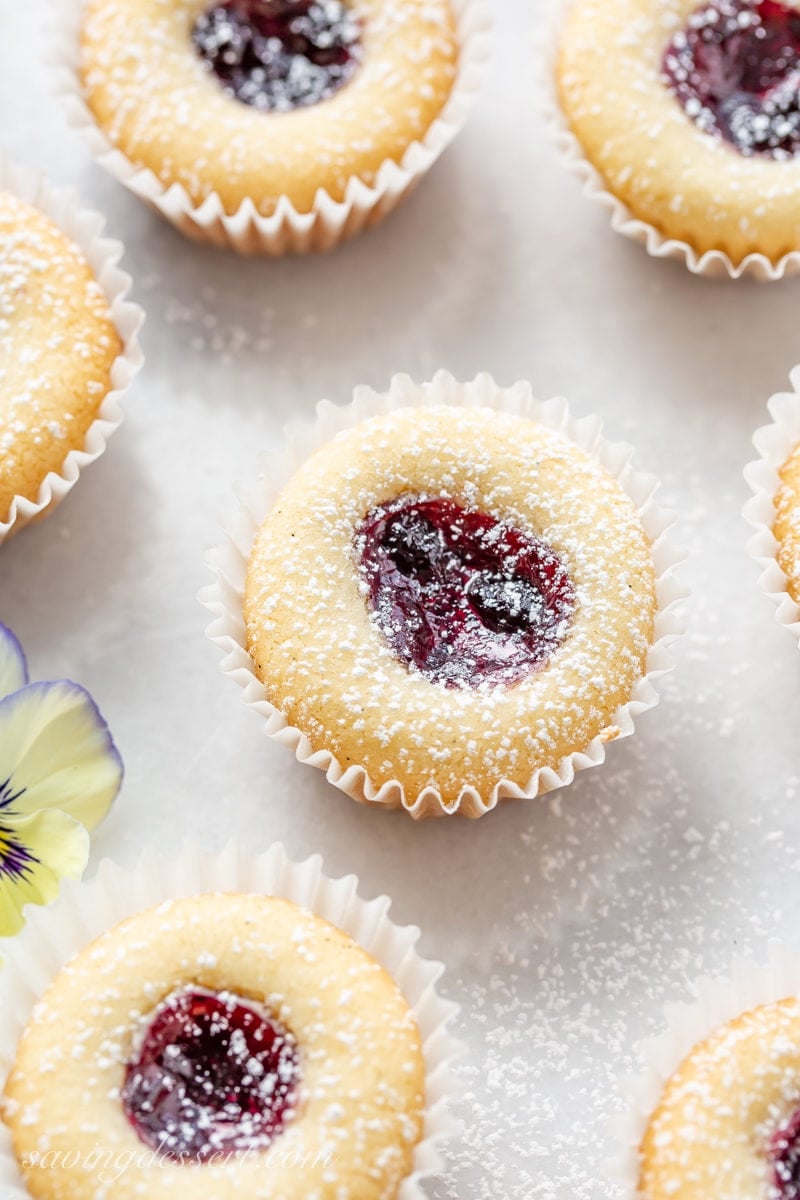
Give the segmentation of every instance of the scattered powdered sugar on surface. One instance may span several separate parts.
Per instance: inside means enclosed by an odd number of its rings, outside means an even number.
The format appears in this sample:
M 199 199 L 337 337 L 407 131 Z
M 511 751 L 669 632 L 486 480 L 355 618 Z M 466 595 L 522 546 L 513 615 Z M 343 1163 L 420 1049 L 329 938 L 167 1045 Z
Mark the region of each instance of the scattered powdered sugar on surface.
M 274 349 L 273 331 L 276 315 L 275 305 L 269 304 L 260 307 L 255 329 L 240 322 L 230 320 L 220 315 L 216 290 L 212 285 L 204 284 L 195 296 L 183 298 L 168 297 L 164 306 L 163 318 L 166 324 L 174 329 L 183 346 L 194 354 L 200 355 L 211 352 L 220 366 L 231 366 L 244 351 L 258 355 L 267 354 Z M 154 272 L 141 279 L 140 286 L 143 292 L 157 292 L 163 288 L 164 281 L 158 273 Z

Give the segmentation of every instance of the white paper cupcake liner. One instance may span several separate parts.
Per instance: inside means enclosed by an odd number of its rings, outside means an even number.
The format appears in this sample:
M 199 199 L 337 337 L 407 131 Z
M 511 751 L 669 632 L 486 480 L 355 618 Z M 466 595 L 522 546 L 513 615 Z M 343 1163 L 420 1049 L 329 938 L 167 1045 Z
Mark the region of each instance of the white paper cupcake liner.
M 672 520 L 654 504 L 655 479 L 634 471 L 630 464 L 631 447 L 607 442 L 601 437 L 601 420 L 595 416 L 573 419 L 563 399 L 536 401 L 527 382 L 503 390 L 487 375 L 480 375 L 471 383 L 461 384 L 446 372 L 439 372 L 431 383 L 419 386 L 406 376 L 395 376 L 387 393 L 379 394 L 366 387 L 358 388 L 350 405 L 338 407 L 323 400 L 314 423 L 287 428 L 283 444 L 261 458 L 258 479 L 240 492 L 241 508 L 226 526 L 227 540 L 210 553 L 208 562 L 216 581 L 200 593 L 200 600 L 215 616 L 206 633 L 223 651 L 222 671 L 242 687 L 245 702 L 266 718 L 265 734 L 293 751 L 298 760 L 325 771 L 327 780 L 359 803 L 403 809 L 416 818 L 458 814 L 476 819 L 492 809 L 503 799 L 532 798 L 570 783 L 577 772 L 605 761 L 605 744 L 598 735 L 583 751 L 567 755 L 555 768 L 536 769 L 526 789 L 501 778 L 487 797 L 466 786 L 455 809 L 446 806 L 438 790 L 428 787 L 417 796 L 407 795 L 400 781 L 389 781 L 377 789 L 362 766 L 343 767 L 329 751 L 314 751 L 307 737 L 267 700 L 265 688 L 255 673 L 245 642 L 243 598 L 248 559 L 254 538 L 281 487 L 316 448 L 332 439 L 339 431 L 398 407 L 440 404 L 489 407 L 530 418 L 560 432 L 601 462 L 634 502 L 652 549 L 656 576 L 658 609 L 644 676 L 634 686 L 629 701 L 616 712 L 610 722 L 623 738 L 633 733 L 634 717 L 658 703 L 654 681 L 673 667 L 669 648 L 682 629 L 674 609 L 687 594 L 674 576 L 675 567 L 684 557 L 665 536 Z
M 343 201 L 337 201 L 324 189 L 318 189 L 312 212 L 299 212 L 286 195 L 281 197 L 272 216 L 261 215 L 251 199 L 245 199 L 236 212 L 227 214 L 216 192 L 196 205 L 181 184 L 165 186 L 152 171 L 136 165 L 114 146 L 96 122 L 83 97 L 79 75 L 80 0 L 53 0 L 50 11 L 53 30 L 50 56 L 56 93 L 62 100 L 69 124 L 82 135 L 96 160 L 120 182 L 158 211 L 187 237 L 248 255 L 275 256 L 329 251 L 390 214 L 413 189 L 462 128 L 481 87 L 489 54 L 490 0 L 450 0 L 456 15 L 460 53 L 458 74 L 446 104 L 423 138 L 410 144 L 399 164 L 387 159 L 378 170 L 374 184 L 368 185 L 356 176 L 349 178 Z
M 777 559 L 778 544 L 773 533 L 775 518 L 775 496 L 780 483 L 779 471 L 800 442 L 800 365 L 792 370 L 790 377 L 793 392 L 774 394 L 767 403 L 773 422 L 758 429 L 752 438 L 760 457 L 745 467 L 745 478 L 754 494 L 744 507 L 744 517 L 756 531 L 748 543 L 748 550 L 761 569 L 760 586 L 777 607 L 776 617 L 800 642 L 800 608 L 788 592 L 788 580 Z
M 384 895 L 367 902 L 358 895 L 359 881 L 353 874 L 337 880 L 325 876 L 319 855 L 295 864 L 278 843 L 256 857 L 234 844 L 213 856 L 188 845 L 174 861 L 146 851 L 134 868 L 123 868 L 106 859 L 91 882 L 65 884 L 58 901 L 47 909 L 30 910 L 25 931 L 15 939 L 0 941 L 0 957 L 6 962 L 0 973 L 0 1090 L 15 1058 L 18 1040 L 29 1019 L 34 1004 L 59 971 L 80 949 L 124 918 L 172 898 L 211 892 L 258 893 L 284 898 L 328 920 L 355 940 L 391 974 L 412 1010 L 422 1037 L 426 1074 L 426 1103 L 423 1135 L 414 1152 L 413 1171 L 401 1184 L 397 1200 L 428 1200 L 421 1181 L 442 1170 L 440 1145 L 460 1129 L 449 1104 L 458 1091 L 452 1066 L 464 1049 L 448 1030 L 459 1006 L 442 998 L 435 990 L 444 970 L 442 964 L 421 958 L 415 947 L 421 932 L 414 926 L 397 926 L 387 917 L 391 901 Z M 27 1200 L 28 1194 L 18 1169 L 7 1127 L 0 1122 L 0 1196 L 5 1200 Z
M 108 440 L 124 418 L 120 401 L 144 362 L 137 337 L 144 318 L 142 309 L 126 299 L 132 279 L 117 266 L 123 252 L 122 243 L 101 236 L 105 221 L 99 214 L 79 207 L 78 197 L 70 190 L 54 189 L 34 170 L 13 166 L 0 155 L 0 190 L 11 193 L 44 213 L 81 249 L 108 301 L 111 317 L 122 342 L 122 348 L 111 369 L 111 389 L 104 398 L 96 418 L 87 431 L 83 449 L 68 452 L 59 473 L 49 471 L 33 501 L 17 495 L 13 499 L 7 518 L 0 521 L 0 544 L 28 524 L 40 518 L 59 504 L 76 483 L 83 468 L 97 459 L 104 452 Z
M 680 260 L 692 274 L 713 278 L 739 279 L 745 277 L 764 282 L 772 282 L 800 272 L 800 250 L 788 252 L 776 262 L 761 254 L 753 253 L 746 256 L 736 265 L 724 251 L 712 250 L 700 254 L 687 242 L 666 236 L 652 225 L 639 219 L 607 186 L 603 176 L 586 157 L 581 143 L 572 131 L 560 105 L 557 92 L 556 67 L 561 32 L 563 28 L 567 6 L 562 3 L 553 7 L 543 27 L 543 33 L 536 38 L 537 48 L 539 105 L 550 135 L 568 169 L 581 183 L 584 196 L 605 208 L 610 214 L 611 227 L 618 233 L 644 246 L 650 257 Z
M 800 994 L 800 957 L 782 942 L 772 941 L 769 945 L 766 965 L 744 958 L 734 961 L 729 978 L 699 977 L 691 986 L 692 1002 L 671 1004 L 664 1008 L 666 1027 L 663 1033 L 640 1044 L 637 1048 L 644 1069 L 639 1076 L 620 1081 L 620 1087 L 627 1109 L 610 1123 L 619 1150 L 608 1164 L 611 1177 L 622 1186 L 624 1200 L 639 1200 L 640 1147 L 649 1122 L 668 1081 L 691 1050 L 718 1028 L 748 1010 Z

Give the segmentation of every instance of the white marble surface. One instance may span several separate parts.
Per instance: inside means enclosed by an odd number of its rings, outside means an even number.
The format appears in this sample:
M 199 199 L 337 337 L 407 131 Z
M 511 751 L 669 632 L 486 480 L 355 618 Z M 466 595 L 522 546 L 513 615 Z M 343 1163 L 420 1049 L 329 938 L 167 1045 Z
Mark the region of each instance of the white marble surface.
M 188 244 L 95 167 L 49 95 L 43 60 L 45 0 L 0 0 L 0 146 L 18 160 L 36 165 L 107 214 L 110 232 L 124 239 L 136 297 L 146 308 L 146 366 L 129 399 L 126 423 L 59 512 L 0 551 L 0 618 L 21 636 L 36 678 L 70 676 L 89 686 L 110 723 L 126 762 L 126 783 L 113 813 L 96 837 L 94 854 L 131 862 L 146 842 L 177 849 L 190 834 L 212 848 L 235 836 L 258 848 L 281 838 L 295 858 L 320 850 L 331 873 L 356 872 L 366 895 L 389 892 L 395 918 L 423 926 L 422 950 L 449 963 L 447 991 L 465 1006 L 460 1028 L 468 1043 L 464 1139 L 450 1148 L 448 1173 L 429 1189 L 435 1200 L 603 1200 L 620 1194 L 604 1177 L 606 1119 L 617 1107 L 614 1076 L 634 1064 L 634 1041 L 660 1027 L 660 1007 L 701 970 L 722 970 L 744 946 L 762 957 L 770 934 L 797 940 L 799 652 L 758 590 L 740 512 L 747 493 L 741 473 L 769 393 L 781 389 L 800 354 L 799 285 L 704 283 L 611 234 L 604 213 L 585 202 L 549 147 L 531 95 L 530 0 L 497 0 L 496 61 L 483 98 L 464 134 L 404 209 L 383 227 L 328 259 L 248 263 Z M 202 563 L 237 479 L 251 471 L 257 450 L 324 396 L 343 403 L 358 382 L 381 386 L 397 370 L 425 379 L 440 365 L 465 378 L 486 369 L 503 382 L 529 377 L 539 395 L 566 394 L 577 412 L 602 412 L 609 436 L 634 442 L 639 466 L 660 474 L 691 552 L 689 626 L 661 706 L 641 719 L 636 737 L 610 749 L 607 763 L 549 801 L 507 807 L 477 824 L 455 821 L 418 826 L 403 817 L 362 810 L 267 740 L 233 685 L 221 677 L 196 594 L 209 577 Z

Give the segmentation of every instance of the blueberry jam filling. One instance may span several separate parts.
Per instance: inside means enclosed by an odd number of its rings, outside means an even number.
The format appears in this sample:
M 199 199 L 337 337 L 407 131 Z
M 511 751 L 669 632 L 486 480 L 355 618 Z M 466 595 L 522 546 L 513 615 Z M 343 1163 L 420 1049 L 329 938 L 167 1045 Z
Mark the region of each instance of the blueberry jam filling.
M 193 989 L 174 994 L 160 1006 L 146 1031 L 136 1057 L 128 1065 L 120 1098 L 127 1118 L 144 1144 L 172 1160 L 203 1163 L 222 1155 L 264 1148 L 279 1134 L 293 1107 L 298 1073 L 297 1049 L 289 1034 L 272 1019 L 260 1013 L 255 1006 L 228 993 L 213 993 Z
M 759 154 L 782 160 L 800 153 L 800 13 L 774 0 L 715 0 L 693 12 L 686 28 L 674 36 L 664 55 L 663 70 L 667 82 L 689 117 L 704 131 L 721 137 L 745 156 Z
M 455 688 L 514 684 L 545 665 L 566 634 L 575 603 L 575 593 L 568 575 L 557 554 L 544 542 L 482 512 L 466 509 L 448 498 L 426 499 L 406 496 L 370 511 L 356 535 L 356 550 L 374 619 L 393 652 L 405 665 L 416 668 L 431 681 Z
M 776 1200 L 800 1200 L 800 1109 L 771 1137 L 768 1152 L 772 1173 L 772 1179 Z
M 360 22 L 343 0 L 225 0 L 212 6 L 196 20 L 191 34 L 197 51 L 218 78 L 225 91 L 238 100 L 259 109 L 282 112 L 318 103 L 333 95 L 352 78 L 361 60 Z

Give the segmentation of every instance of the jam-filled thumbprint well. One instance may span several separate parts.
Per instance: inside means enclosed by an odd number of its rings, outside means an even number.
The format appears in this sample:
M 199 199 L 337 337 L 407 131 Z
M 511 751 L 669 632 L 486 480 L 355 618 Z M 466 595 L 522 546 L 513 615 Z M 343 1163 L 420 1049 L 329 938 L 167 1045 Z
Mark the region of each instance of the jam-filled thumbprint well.
M 263 110 L 282 111 L 327 100 L 351 79 L 361 61 L 360 22 L 352 8 L 340 0 L 227 0 L 202 13 L 194 23 L 192 35 L 196 50 L 230 96 Z
M 567 632 L 574 603 L 574 590 L 557 554 L 540 539 L 531 537 L 483 512 L 469 511 L 450 499 L 423 500 L 401 496 L 397 501 L 371 511 L 356 534 L 356 543 L 375 621 L 397 657 L 435 683 L 476 688 L 485 684 L 513 684 L 545 664 Z
M 737 268 L 748 255 L 762 255 L 775 267 L 788 252 L 800 250 L 796 198 L 800 184 L 800 10 L 797 4 L 770 0 L 668 0 L 576 0 L 567 13 L 561 34 L 556 71 L 558 98 L 571 131 L 609 189 L 638 218 L 701 254 L 719 250 Z
M 410 804 L 426 788 L 434 788 L 453 809 L 466 786 L 488 797 L 502 778 L 525 788 L 535 771 L 585 747 L 596 737 L 614 737 L 613 717 L 644 673 L 653 633 L 656 598 L 652 554 L 633 502 L 601 464 L 561 434 L 527 418 L 483 407 L 435 406 L 398 409 L 345 430 L 312 454 L 283 488 L 257 533 L 250 555 L 244 602 L 247 648 L 269 700 L 316 750 L 327 750 L 343 766 L 360 766 L 375 787 L 398 782 Z
M 330 924 L 284 900 L 226 893 L 172 901 L 124 921 L 78 954 L 50 985 L 25 1028 L 1 1102 L 27 1189 L 38 1200 L 94 1200 L 110 1194 L 121 1200 L 162 1200 L 190 1194 L 194 1200 L 307 1200 L 309 1195 L 356 1195 L 367 1200 L 394 1200 L 413 1167 L 414 1150 L 423 1132 L 425 1077 L 420 1035 L 412 1011 L 392 978 L 358 945 Z
M 663 67 L 665 77 L 685 111 L 701 130 L 721 136 L 743 155 L 762 153 L 777 159 L 789 158 L 800 151 L 800 12 L 773 0 L 752 3 L 747 0 L 725 0 L 701 7 L 692 13 L 686 28 L 674 36 L 665 53 Z
M 145 1027 L 138 1049 L 127 1065 L 121 1096 L 124 1112 L 142 1142 L 163 1155 L 179 1160 L 203 1162 L 234 1151 L 258 1150 L 267 1146 L 280 1132 L 293 1107 L 299 1068 L 297 1053 L 292 1037 L 267 1013 L 229 993 L 212 993 L 190 988 L 167 997 Z

